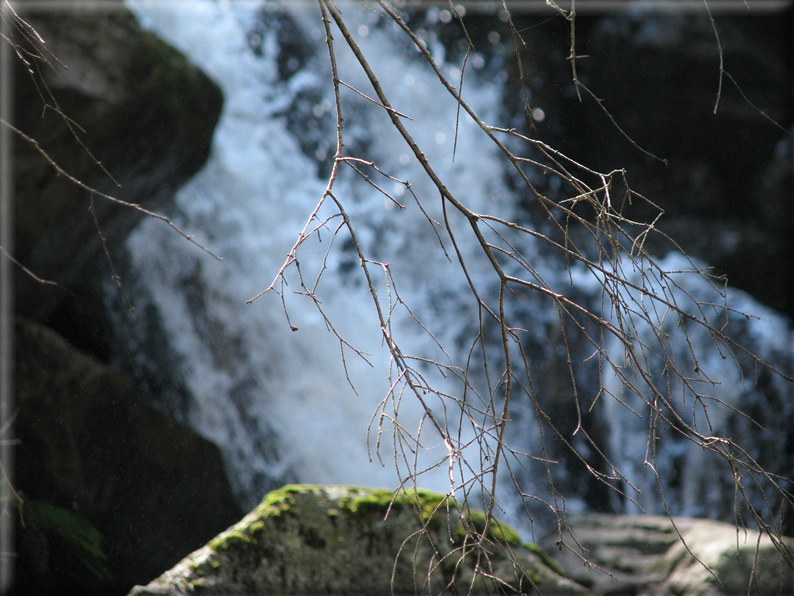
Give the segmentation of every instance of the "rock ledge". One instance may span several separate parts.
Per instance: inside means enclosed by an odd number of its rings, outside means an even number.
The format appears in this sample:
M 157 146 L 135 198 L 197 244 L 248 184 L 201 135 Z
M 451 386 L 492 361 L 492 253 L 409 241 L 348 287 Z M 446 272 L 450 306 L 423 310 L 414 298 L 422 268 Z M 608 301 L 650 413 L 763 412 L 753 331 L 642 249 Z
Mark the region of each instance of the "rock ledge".
M 548 537 L 540 542 L 562 567 L 566 576 L 588 587 L 598 594 L 617 596 L 715 596 L 778 595 L 789 596 L 794 593 L 794 557 L 794 540 L 784 537 L 776 547 L 769 538 L 751 530 L 738 529 L 733 525 L 705 519 L 637 515 L 633 516 L 589 514 L 570 518 L 561 542 L 558 535 Z M 593 565 L 585 565 L 581 557 L 585 558 Z
M 483 578 L 483 573 L 497 577 L 505 593 L 533 593 L 536 584 L 544 595 L 588 595 L 588 590 L 561 576 L 559 567 L 535 545 L 522 545 L 516 531 L 494 520 L 486 529 L 484 513 L 476 511 L 464 512 L 444 495 L 423 491 L 394 495 L 391 491 L 359 488 L 290 485 L 268 494 L 259 506 L 246 517 L 147 586 L 134 588 L 129 596 L 142 596 L 190 594 L 277 594 L 284 595 L 327 594 L 494 594 L 493 580 Z M 474 549 L 466 530 L 482 535 L 483 550 Z M 474 573 L 477 565 L 482 572 Z

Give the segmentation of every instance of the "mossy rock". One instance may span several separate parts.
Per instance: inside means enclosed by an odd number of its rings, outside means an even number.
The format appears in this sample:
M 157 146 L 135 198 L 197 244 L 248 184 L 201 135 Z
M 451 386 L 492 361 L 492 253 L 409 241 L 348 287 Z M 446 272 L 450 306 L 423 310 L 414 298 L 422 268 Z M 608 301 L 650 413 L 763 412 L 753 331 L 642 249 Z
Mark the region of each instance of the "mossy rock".
M 588 594 L 584 588 L 564 577 L 536 545 L 523 545 L 515 530 L 495 520 L 488 520 L 483 512 L 464 509 L 444 495 L 421 490 L 395 493 L 390 491 L 352 487 L 290 485 L 268 494 L 250 514 L 147 586 L 134 588 L 132 596 L 196 593 L 208 594 L 455 594 L 534 593 L 549 594 Z

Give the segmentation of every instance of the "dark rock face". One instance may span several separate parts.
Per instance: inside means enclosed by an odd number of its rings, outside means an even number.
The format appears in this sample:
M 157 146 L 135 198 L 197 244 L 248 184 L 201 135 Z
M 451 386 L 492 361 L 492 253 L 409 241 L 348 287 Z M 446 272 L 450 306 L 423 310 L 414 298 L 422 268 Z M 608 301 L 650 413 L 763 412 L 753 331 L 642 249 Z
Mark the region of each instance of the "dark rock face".
M 603 103 L 622 130 L 638 147 L 628 141 L 593 98 L 581 91 L 581 102 L 574 86 L 569 62 L 570 30 L 564 20 L 518 15 L 516 25 L 527 45 L 521 48 L 524 85 L 515 66 L 511 69 L 513 110 L 521 110 L 522 89 L 529 90 L 531 106 L 542 108 L 546 117 L 529 132 L 582 164 L 604 173 L 625 167 L 630 186 L 665 211 L 657 227 L 672 237 L 685 251 L 728 275 L 729 283 L 789 317 L 794 316 L 794 278 L 789 265 L 794 257 L 794 128 L 794 74 L 792 70 L 794 11 L 791 7 L 770 14 L 750 9 L 741 14 L 718 12 L 713 13 L 723 53 L 725 74 L 720 85 L 720 49 L 706 11 L 679 14 L 655 12 L 650 5 L 605 15 L 582 14 L 576 19 L 577 76 Z M 659 210 L 636 198 L 623 211 L 631 219 L 651 222 Z M 662 255 L 674 247 L 661 239 L 648 245 L 652 252 Z M 613 197 L 621 196 L 621 189 L 613 187 Z M 668 161 L 666 165 L 647 153 Z
M 794 562 L 791 551 L 794 541 L 790 538 L 783 538 L 777 548 L 767 536 L 760 537 L 757 531 L 740 529 L 728 524 L 703 519 L 642 516 L 589 515 L 569 518 L 569 527 L 562 537 L 553 534 L 540 543 L 563 568 L 567 576 L 601 594 L 619 596 L 713 596 L 749 594 L 766 595 L 794 593 Z M 585 565 L 584 558 L 593 565 Z
M 16 61 L 15 85 L 16 127 L 33 139 L 71 176 L 102 192 L 149 209 L 162 208 L 180 185 L 199 169 L 208 155 L 212 134 L 223 104 L 219 88 L 174 50 L 140 27 L 127 10 L 77 11 L 50 10 L 41 14 L 24 14 L 25 2 L 17 7 L 46 42 L 47 50 L 69 69 L 50 57 L 49 64 L 32 59 L 33 76 L 20 59 Z M 15 148 L 15 234 L 17 259 L 41 277 L 57 282 L 82 298 L 86 277 L 104 264 L 103 248 L 89 209 L 91 194 L 59 175 L 34 147 L 18 136 Z M 20 271 L 16 278 L 17 312 L 46 323 L 70 294 L 41 285 Z M 96 215 L 110 249 L 119 244 L 143 214 L 98 197 L 94 199 Z M 118 187 L 94 160 L 92 154 L 122 187 Z M 57 105 L 73 124 L 51 109 Z M 51 108 L 43 110 L 42 96 Z
M 99 286 L 110 274 L 90 207 L 91 193 L 58 174 L 33 144 L 18 136 L 15 140 L 15 258 L 38 276 L 62 286 L 44 285 L 17 268 L 15 283 L 16 312 L 50 328 L 20 318 L 14 339 L 17 418 L 12 431 L 21 442 L 15 449 L 16 471 L 14 486 L 25 500 L 17 518 L 17 571 L 14 589 L 18 595 L 124 593 L 132 586 L 157 575 L 239 517 L 218 448 L 150 407 L 129 380 L 72 347 L 76 345 L 100 358 L 107 358 L 108 331 L 104 323 Z M 204 164 L 223 102 L 219 88 L 177 52 L 140 27 L 123 5 L 105 10 L 72 10 L 51 4 L 38 13 L 23 1 L 14 7 L 46 42 L 48 63 L 34 57 L 40 50 L 15 37 L 31 67 L 15 59 L 15 127 L 34 140 L 64 171 L 89 187 L 151 210 L 166 209 L 175 191 Z M 96 196 L 95 213 L 110 252 L 119 245 L 143 214 Z
M 123 593 L 131 586 L 156 576 L 239 518 L 243 512 L 235 505 L 218 448 L 149 406 L 137 393 L 130 380 L 76 350 L 55 333 L 38 324 L 20 318 L 16 326 L 16 403 L 19 410 L 15 433 L 21 443 L 16 452 L 16 489 L 23 492 L 23 499 L 47 503 L 80 517 L 99 531 L 108 576 L 93 574 L 70 559 L 70 553 L 45 534 L 18 527 L 19 557 L 16 588 L 18 594 Z M 42 552 L 49 552 L 48 563 L 42 564 Z M 27 511 L 23 502 L 21 520 Z

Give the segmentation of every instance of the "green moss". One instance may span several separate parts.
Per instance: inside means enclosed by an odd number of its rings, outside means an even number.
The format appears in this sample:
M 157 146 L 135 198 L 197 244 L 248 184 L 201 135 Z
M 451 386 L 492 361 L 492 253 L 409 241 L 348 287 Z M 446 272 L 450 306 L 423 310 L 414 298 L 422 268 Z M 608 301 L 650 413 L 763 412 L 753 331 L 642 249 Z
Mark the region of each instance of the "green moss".
M 381 489 L 366 494 L 363 496 L 349 496 L 343 497 L 340 501 L 340 507 L 354 514 L 365 511 L 369 512 L 381 510 L 386 511 L 393 497 L 393 493 Z
M 489 534 L 498 541 L 505 543 L 511 546 L 517 547 L 523 545 L 519 533 L 511 527 L 493 518 L 489 521 Z
M 207 545 L 210 548 L 215 551 L 224 550 L 229 547 L 223 535 L 219 535 L 212 539 Z
M 257 537 L 252 535 L 248 528 L 240 529 L 234 527 L 217 536 L 208 543 L 208 546 L 215 551 L 227 550 L 233 546 L 241 544 L 251 544 L 255 545 L 259 542 Z
M 446 495 L 424 491 L 417 491 L 416 495 L 409 495 L 412 499 L 412 503 L 418 503 L 421 508 L 423 520 L 426 521 L 441 512 L 445 512 L 458 509 L 457 503 Z
M 356 487 L 347 487 L 348 493 L 339 500 L 339 509 L 353 515 L 384 516 L 390 508 L 413 508 L 430 531 L 439 530 L 447 513 L 460 512 L 460 506 L 448 496 L 443 494 L 424 490 L 394 492 L 386 489 L 368 489 Z M 482 534 L 486 532 L 486 514 L 477 510 L 468 510 L 465 514 L 464 523 L 458 525 L 453 531 L 453 539 L 458 543 L 462 543 L 468 531 Z M 492 518 L 488 523 L 487 536 L 491 540 L 519 548 L 522 544 L 519 534 L 511 527 Z M 267 500 L 280 504 L 285 495 L 308 491 L 317 491 L 317 487 L 302 485 L 289 485 L 269 495 Z M 328 512 L 329 518 L 339 514 L 339 510 L 333 509 Z
M 490 519 L 486 529 L 486 521 L 487 517 L 484 512 L 477 510 L 468 510 L 463 517 L 460 524 L 457 525 L 453 531 L 453 539 L 457 545 L 463 543 L 468 535 L 483 535 L 490 540 L 514 547 L 520 547 L 522 544 L 519 534 L 511 527 L 493 518 Z
M 285 514 L 295 514 L 296 508 L 296 503 L 293 495 L 307 488 L 300 485 L 288 485 L 275 491 L 268 493 L 256 510 L 260 518 L 278 517 Z
M 204 578 L 206 575 L 206 569 L 205 565 L 199 565 L 195 563 L 191 563 L 188 568 L 192 574 L 199 578 Z
M 523 546 L 528 550 L 539 557 L 544 564 L 560 576 L 564 576 L 564 572 L 559 563 L 550 557 L 544 550 L 534 543 L 525 543 Z
M 143 90 L 150 92 L 156 90 L 161 94 L 166 93 L 165 102 L 167 109 L 175 114 L 181 113 L 190 107 L 186 103 L 189 99 L 189 95 L 184 92 L 199 88 L 201 83 L 199 71 L 179 52 L 153 35 L 140 35 L 141 44 L 140 53 L 143 63 L 149 65 L 148 77 L 143 83 Z
M 229 548 L 229 544 L 228 537 L 224 533 L 212 539 L 208 544 L 211 549 L 215 551 L 220 551 L 225 550 Z
M 259 541 L 249 533 L 248 528 L 244 528 L 246 529 L 240 530 L 235 529 L 229 532 L 228 537 L 228 541 L 237 541 L 250 544 L 255 544 Z
M 288 485 L 267 495 L 252 515 L 208 544 L 218 555 L 202 559 L 201 570 L 191 568 L 190 589 L 203 590 L 202 578 L 218 575 L 227 562 L 242 561 L 255 567 L 263 582 L 272 582 L 274 593 L 319 593 L 317 585 L 330 586 L 342 581 L 357 585 L 388 585 L 396 569 L 397 576 L 410 578 L 427 573 L 426 562 L 433 560 L 437 564 L 427 581 L 442 588 L 453 580 L 473 585 L 477 593 L 491 592 L 491 578 L 481 575 L 482 561 L 489 561 L 494 573 L 510 582 L 531 580 L 539 585 L 553 585 L 562 576 L 560 568 L 535 544 L 522 545 L 518 534 L 511 528 L 479 511 L 466 509 L 444 494 L 422 491 L 393 491 L 333 486 Z M 459 549 L 468 536 L 469 549 Z M 424 521 L 426 533 L 416 532 Z M 345 570 L 352 570 L 355 577 L 347 578 Z M 482 544 L 477 544 L 479 536 L 487 538 Z M 311 581 L 314 591 L 305 589 Z M 355 593 L 380 593 L 376 590 Z M 448 540 L 451 527 L 453 541 Z M 392 514 L 384 520 L 389 509 Z
M 413 510 L 430 532 L 441 530 L 447 523 L 447 515 L 453 515 L 461 521 L 454 526 L 452 540 L 457 544 L 462 544 L 468 535 L 485 535 L 489 540 L 515 547 L 522 547 L 522 542 L 519 535 L 513 528 L 493 518 L 487 520 L 486 514 L 481 511 L 468 509 L 462 515 L 460 505 L 446 495 L 425 490 L 405 491 L 394 492 L 386 489 L 372 489 L 349 486 L 341 487 L 344 491 L 337 504 L 326 510 L 327 516 L 334 519 L 343 514 L 353 516 L 361 520 L 373 521 L 384 518 L 389 509 Z M 260 519 L 252 523 L 246 532 L 234 531 L 227 533 L 223 539 L 217 538 L 210 544 L 214 548 L 226 548 L 229 541 L 237 540 L 256 543 L 256 539 L 252 535 L 262 530 L 265 518 L 275 518 L 285 515 L 297 515 L 297 499 L 300 494 L 321 493 L 327 489 L 314 485 L 293 484 L 285 486 L 266 495 L 256 512 Z M 548 567 L 559 573 L 559 567 L 545 554 L 537 548 L 537 553 Z

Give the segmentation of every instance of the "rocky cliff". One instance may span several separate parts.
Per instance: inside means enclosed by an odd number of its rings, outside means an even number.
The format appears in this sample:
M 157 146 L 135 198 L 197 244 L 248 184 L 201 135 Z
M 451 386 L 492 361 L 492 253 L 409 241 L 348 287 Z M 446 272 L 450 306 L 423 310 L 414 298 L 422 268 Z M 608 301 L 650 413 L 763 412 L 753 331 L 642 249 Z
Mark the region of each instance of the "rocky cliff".
M 17 440 L 15 486 L 23 501 L 17 505 L 17 576 L 15 585 L 18 594 L 117 593 L 163 571 L 242 515 L 231 494 L 218 448 L 149 406 L 126 377 L 72 347 L 52 330 L 31 321 L 18 319 L 15 329 L 16 404 L 18 411 L 15 427 Z
M 21 15 L 47 43 L 31 44 L 17 31 L 16 41 L 28 63 L 15 59 L 15 127 L 38 143 L 37 147 L 18 135 L 15 144 L 15 257 L 38 276 L 61 285 L 62 291 L 39 283 L 20 269 L 16 276 L 17 313 L 66 328 L 69 324 L 62 322 L 66 309 L 75 315 L 90 297 L 87 281 L 95 270 L 107 267 L 97 222 L 110 250 L 119 245 L 143 213 L 98 197 L 94 200 L 97 223 L 89 211 L 92 193 L 62 176 L 40 153 L 39 147 L 70 176 L 90 187 L 114 197 L 150 209 L 166 208 L 175 190 L 205 163 L 222 105 L 222 97 L 218 87 L 172 48 L 141 28 L 121 3 L 98 10 L 70 9 L 70 3 L 48 7 L 42 12 L 27 11 L 25 1 L 17 4 Z M 80 333 L 73 324 L 66 335 Z
M 129 379 L 106 366 L 108 330 L 104 327 L 99 287 L 110 275 L 97 223 L 110 251 L 121 243 L 142 213 L 95 196 L 96 222 L 90 210 L 91 194 L 59 173 L 41 154 L 40 148 L 69 175 L 96 190 L 149 209 L 166 209 L 175 190 L 204 164 L 222 105 L 220 89 L 182 56 L 142 28 L 120 2 L 100 10 L 78 10 L 68 3 L 46 5 L 45 9 L 17 1 L 15 9 L 46 43 L 42 46 L 22 22 L 13 30 L 22 58 L 14 57 L 15 126 L 39 145 L 15 136 L 15 259 L 49 284 L 40 283 L 19 266 L 15 282 L 17 322 L 14 331 L 16 420 L 12 431 L 17 439 L 15 488 L 21 496 L 13 515 L 17 525 L 16 594 L 115 594 L 163 571 L 242 515 L 233 499 L 217 448 L 150 407 Z

